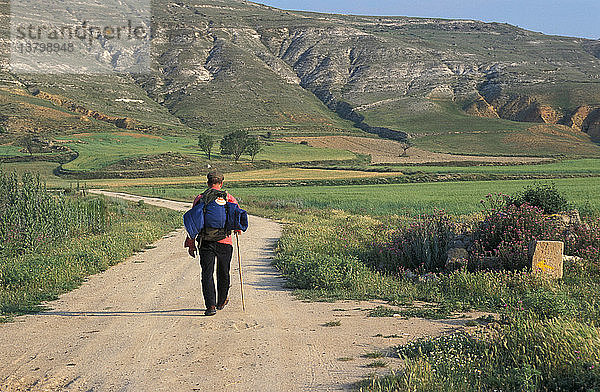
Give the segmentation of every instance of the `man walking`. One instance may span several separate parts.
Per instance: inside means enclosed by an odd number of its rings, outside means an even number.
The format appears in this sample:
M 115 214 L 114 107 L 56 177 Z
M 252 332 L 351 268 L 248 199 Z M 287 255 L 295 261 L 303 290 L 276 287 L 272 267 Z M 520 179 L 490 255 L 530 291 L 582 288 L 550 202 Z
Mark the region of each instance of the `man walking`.
M 231 233 L 211 229 L 201 232 L 196 239 L 198 243 L 198 249 L 194 240 L 188 237 L 185 242 L 185 246 L 191 256 L 195 258 L 195 251 L 199 251 L 202 274 L 202 289 L 206 307 L 205 316 L 214 316 L 218 310 L 222 310 L 228 303 L 228 294 L 230 286 L 230 264 L 233 252 L 233 244 Z M 201 201 L 207 204 L 214 201 L 219 205 L 223 205 L 228 202 L 238 204 L 237 200 L 233 196 L 222 190 L 225 175 L 218 171 L 210 171 L 207 176 L 208 189 L 194 200 L 194 207 Z M 217 272 L 217 287 L 216 291 L 213 275 L 215 268 L 215 259 Z M 236 229 L 235 234 L 241 234 Z

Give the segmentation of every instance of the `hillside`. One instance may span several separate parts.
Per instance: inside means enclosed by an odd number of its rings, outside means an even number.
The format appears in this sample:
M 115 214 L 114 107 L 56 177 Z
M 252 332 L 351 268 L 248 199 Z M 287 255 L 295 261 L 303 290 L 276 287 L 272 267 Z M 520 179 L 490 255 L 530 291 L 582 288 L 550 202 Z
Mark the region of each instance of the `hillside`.
M 160 134 L 190 133 L 192 129 L 219 133 L 240 128 L 256 131 L 270 130 L 282 136 L 362 133 L 359 129 L 398 139 L 410 135 L 419 146 L 440 152 L 518 155 L 599 155 L 600 147 L 590 140 L 600 138 L 600 42 L 577 38 L 548 36 L 504 24 L 471 21 L 394 17 L 364 17 L 285 11 L 240 0 L 153 1 L 152 70 L 150 74 L 93 76 L 12 74 L 6 68 L 8 57 L 4 56 L 0 80 L 0 108 L 5 138 L 16 133 L 39 132 L 62 134 L 71 130 L 84 131 L 128 129 Z M 527 144 L 537 144 L 533 152 L 522 149 Z

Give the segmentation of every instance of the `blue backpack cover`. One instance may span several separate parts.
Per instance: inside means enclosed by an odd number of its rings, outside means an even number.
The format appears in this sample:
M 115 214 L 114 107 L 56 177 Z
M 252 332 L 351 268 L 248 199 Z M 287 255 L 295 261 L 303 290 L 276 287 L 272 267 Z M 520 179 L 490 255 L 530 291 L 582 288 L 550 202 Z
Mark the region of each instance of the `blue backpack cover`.
M 248 219 L 247 212 L 241 209 L 237 204 L 233 203 L 227 202 L 227 192 L 213 190 L 209 190 L 202 195 L 201 200 L 189 211 L 184 214 L 183 218 L 185 227 L 190 238 L 194 239 L 202 234 L 205 240 L 217 241 L 228 236 L 232 230 L 239 230 L 246 231 L 248 227 Z

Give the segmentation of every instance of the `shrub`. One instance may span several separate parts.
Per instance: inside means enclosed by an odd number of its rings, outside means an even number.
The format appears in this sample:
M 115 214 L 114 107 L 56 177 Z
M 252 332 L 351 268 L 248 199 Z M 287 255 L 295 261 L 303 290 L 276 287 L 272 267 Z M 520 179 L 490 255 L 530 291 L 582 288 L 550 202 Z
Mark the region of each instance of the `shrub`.
M 280 260 L 276 260 L 275 264 L 287 278 L 287 283 L 290 287 L 302 289 L 332 290 L 347 289 L 351 289 L 358 275 L 365 271 L 365 267 L 356 257 L 318 254 L 311 251 L 300 251 L 287 254 L 284 263 Z
M 498 257 L 500 262 L 498 267 L 510 270 L 516 270 L 523 269 L 529 266 L 529 255 L 528 250 L 530 242 L 536 240 L 556 240 L 565 242 L 565 252 L 570 255 L 578 256 L 587 260 L 600 261 L 600 218 L 585 220 L 583 224 L 573 226 L 565 231 L 558 220 L 548 216 L 543 208 L 525 203 L 513 203 L 514 199 L 504 195 L 489 195 L 482 203 L 485 207 L 485 218 L 477 227 L 474 233 L 474 243 L 470 249 L 471 263 L 470 268 L 477 268 L 482 266 L 482 260 L 487 257 Z
M 514 197 L 510 199 L 510 203 L 518 207 L 522 206 L 524 204 L 528 204 L 532 206 L 538 207 L 546 214 L 554 214 L 568 210 L 568 203 L 566 199 L 556 187 L 555 183 L 547 184 L 542 184 L 538 183 L 533 185 L 529 185 Z
M 380 269 L 389 272 L 396 273 L 406 270 L 426 272 L 436 272 L 444 269 L 447 257 L 448 243 L 454 235 L 456 228 L 451 218 L 445 212 L 439 211 L 433 214 L 418 217 L 406 226 L 400 228 L 398 232 L 389 241 L 381 243 L 375 243 L 373 247 L 374 251 L 370 262 Z
M 481 267 L 482 260 L 487 257 L 499 257 L 499 267 L 509 270 L 520 270 L 529 266 L 529 255 L 528 251 L 530 242 L 534 240 L 561 240 L 559 230 L 555 221 L 545 216 L 541 208 L 525 204 L 518 206 L 510 204 L 491 211 L 477 227 L 474 234 L 474 242 L 470 249 L 471 261 L 471 268 Z

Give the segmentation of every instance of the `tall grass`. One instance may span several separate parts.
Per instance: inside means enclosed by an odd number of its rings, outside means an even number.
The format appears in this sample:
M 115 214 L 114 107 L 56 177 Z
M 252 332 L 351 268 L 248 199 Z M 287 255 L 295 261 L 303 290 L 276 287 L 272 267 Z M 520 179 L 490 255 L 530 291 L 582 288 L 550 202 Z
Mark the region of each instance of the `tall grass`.
M 532 184 L 534 180 L 511 180 L 477 181 L 382 185 L 316 186 L 287 186 L 234 188 L 225 178 L 227 190 L 243 201 L 245 206 L 262 207 L 272 210 L 291 202 L 302 208 L 322 209 L 326 210 L 337 209 L 356 214 L 387 216 L 395 214 L 416 216 L 422 214 L 427 214 L 436 209 L 441 209 L 452 215 L 470 214 L 481 210 L 481 201 L 486 195 L 500 191 L 510 194 L 518 192 L 525 186 Z M 600 215 L 600 206 L 594 201 L 600 198 L 600 180 L 596 178 L 570 178 L 553 180 L 557 187 L 569 200 L 573 208 L 577 208 L 584 215 Z M 188 185 L 166 187 L 161 190 L 160 196 L 180 200 L 193 200 L 203 185 L 195 187 Z M 127 192 L 147 196 L 156 196 L 154 187 L 131 187 L 120 189 Z
M 48 191 L 38 176 L 26 173 L 20 178 L 14 173 L 0 172 L 0 255 L 8 257 L 34 251 L 40 247 L 54 242 L 86 233 L 100 233 L 106 230 L 107 224 L 106 203 L 103 198 L 82 199 Z
M 145 247 L 168 232 L 180 226 L 181 216 L 178 212 L 125 202 L 108 201 L 104 198 L 67 195 L 48 191 L 37 177 L 27 174 L 20 179 L 16 175 L 0 173 L 0 322 L 7 321 L 13 316 L 38 311 L 42 302 L 54 299 L 60 294 L 75 288 L 89 275 L 106 269 Z

